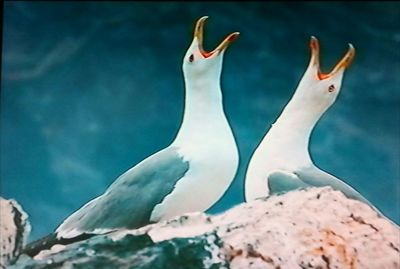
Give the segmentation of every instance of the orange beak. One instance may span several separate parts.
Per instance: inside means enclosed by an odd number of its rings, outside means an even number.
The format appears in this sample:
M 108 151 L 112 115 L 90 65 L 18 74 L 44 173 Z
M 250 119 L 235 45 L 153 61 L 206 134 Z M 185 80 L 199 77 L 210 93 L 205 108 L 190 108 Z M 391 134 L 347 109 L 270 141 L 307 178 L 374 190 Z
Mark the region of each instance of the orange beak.
M 349 48 L 347 52 L 344 56 L 337 64 L 330 73 L 322 73 L 320 69 L 319 54 L 320 49 L 318 40 L 313 35 L 310 40 L 311 56 L 310 64 L 314 65 L 316 66 L 318 71 L 317 76 L 319 80 L 321 80 L 329 78 L 336 74 L 339 70 L 349 67 L 353 60 L 355 55 L 355 50 L 352 44 L 349 43 Z
M 197 21 L 194 32 L 194 37 L 197 38 L 199 46 L 199 50 L 203 57 L 207 58 L 217 53 L 217 55 L 223 51 L 227 48 L 229 44 L 236 40 L 240 33 L 236 32 L 232 33 L 225 38 L 219 45 L 217 48 L 210 52 L 206 52 L 203 47 L 203 42 L 204 26 L 205 22 L 208 17 L 209 16 L 203 16 Z

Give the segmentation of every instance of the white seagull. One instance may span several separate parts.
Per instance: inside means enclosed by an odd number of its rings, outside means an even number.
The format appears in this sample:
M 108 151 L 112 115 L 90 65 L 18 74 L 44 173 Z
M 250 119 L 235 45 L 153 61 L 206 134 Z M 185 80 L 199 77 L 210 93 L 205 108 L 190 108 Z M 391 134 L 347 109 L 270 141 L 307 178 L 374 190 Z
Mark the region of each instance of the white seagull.
M 115 181 L 103 194 L 90 201 L 66 219 L 56 230 L 54 234 L 27 246 L 25 253 L 33 256 L 42 249 L 61 242 L 67 243 L 86 238 L 90 235 L 105 233 L 115 230 L 125 228 L 134 229 L 153 222 L 157 222 L 190 212 L 205 211 L 220 199 L 233 180 L 238 167 L 239 155 L 234 136 L 224 112 L 222 94 L 220 83 L 224 52 L 230 43 L 238 37 L 238 32 L 228 35 L 213 52 L 206 52 L 203 48 L 203 31 L 205 20 L 209 17 L 205 16 L 198 20 L 195 27 L 193 40 L 183 60 L 183 70 L 185 85 L 185 105 L 183 121 L 175 139 L 169 146 L 150 156 L 121 175 Z
M 358 200 L 371 205 L 360 193 L 340 179 L 318 168 L 311 159 L 309 151 L 309 144 L 310 136 L 316 124 L 321 117 L 335 101 L 340 91 L 344 72 L 353 60 L 355 53 L 354 47 L 350 44 L 347 53 L 329 74 L 320 72 L 319 55 L 319 43 L 315 37 L 311 37 L 310 43 L 311 51 L 311 60 L 293 96 L 254 152 L 247 169 L 245 181 L 245 197 L 247 201 L 299 188 L 314 186 L 330 186 L 334 189 L 342 191 L 347 197 Z

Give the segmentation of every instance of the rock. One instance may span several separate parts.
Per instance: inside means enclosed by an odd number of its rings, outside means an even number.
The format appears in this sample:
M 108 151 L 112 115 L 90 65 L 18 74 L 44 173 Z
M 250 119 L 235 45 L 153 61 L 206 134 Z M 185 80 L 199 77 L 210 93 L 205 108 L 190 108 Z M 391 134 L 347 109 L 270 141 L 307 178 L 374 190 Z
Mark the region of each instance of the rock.
M 8 268 L 42 268 L 83 268 L 87 269 L 108 268 L 143 268 L 147 269 L 160 268 L 186 268 L 191 269 L 204 268 L 210 256 L 209 250 L 207 249 L 209 244 L 221 247 L 216 236 L 210 235 L 191 238 L 176 238 L 155 244 L 148 235 L 135 235 L 127 234 L 122 237 L 117 242 L 106 236 L 99 236 L 85 241 L 72 247 L 64 249 L 57 254 L 49 255 L 39 260 L 34 260 L 30 259 L 25 256 L 15 265 Z M 220 266 L 226 261 L 221 260 Z
M 341 192 L 326 187 L 294 191 L 281 195 L 258 200 L 237 206 L 220 215 L 210 216 L 198 213 L 185 215 L 165 222 L 149 225 L 139 229 L 118 231 L 105 235 L 99 235 L 87 240 L 69 245 L 64 248 L 59 246 L 50 251 L 41 253 L 33 259 L 23 256 L 11 268 L 167 268 L 228 268 L 232 269 L 263 268 L 318 268 L 322 269 L 341 268 L 399 268 L 400 230 L 386 219 L 382 218 L 366 204 L 346 198 Z
M 0 268 L 4 268 L 17 257 L 20 253 L 22 249 L 25 244 L 30 232 L 31 227 L 29 223 L 27 214 L 23 210 L 21 206 L 13 199 L 8 200 L 0 197 L 0 248 L 1 252 L 0 259 Z

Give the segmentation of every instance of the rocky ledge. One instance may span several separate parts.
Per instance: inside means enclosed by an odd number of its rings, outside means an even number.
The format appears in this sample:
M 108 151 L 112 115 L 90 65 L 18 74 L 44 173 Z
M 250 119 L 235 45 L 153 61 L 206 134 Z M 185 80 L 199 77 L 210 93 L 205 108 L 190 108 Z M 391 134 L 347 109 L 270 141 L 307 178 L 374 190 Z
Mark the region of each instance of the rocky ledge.
M 6 265 L 14 260 L 21 252 L 26 242 L 31 228 L 28 219 L 27 215 L 22 208 L 16 201 L 12 199 L 8 200 L 0 197 L 0 262 L 0 269 L 6 268 Z
M 228 268 L 232 269 L 273 268 L 277 269 L 316 268 L 322 269 L 345 268 L 353 269 L 358 268 L 400 268 L 400 229 L 379 215 L 368 206 L 358 201 L 348 199 L 340 192 L 327 187 L 293 191 L 288 193 L 239 205 L 221 214 L 213 216 L 198 213 L 186 215 L 168 221 L 150 225 L 136 230 L 125 230 L 97 236 L 66 246 L 55 245 L 50 251 L 43 251 L 33 259 L 24 255 L 20 256 L 16 263 L 8 268 L 145 268 L 151 269 L 164 268 L 184 269 L 197 268 Z

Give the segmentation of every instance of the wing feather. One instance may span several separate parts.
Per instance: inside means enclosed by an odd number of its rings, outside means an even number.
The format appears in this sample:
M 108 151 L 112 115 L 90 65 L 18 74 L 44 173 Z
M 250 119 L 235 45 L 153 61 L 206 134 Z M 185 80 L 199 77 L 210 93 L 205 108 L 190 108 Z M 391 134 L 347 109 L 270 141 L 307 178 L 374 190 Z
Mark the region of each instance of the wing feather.
M 177 152 L 176 148 L 169 147 L 149 157 L 123 174 L 108 188 L 104 194 L 90 201 L 64 221 L 57 230 L 58 237 L 68 238 L 76 236 L 82 233 L 101 233 L 120 228 L 128 228 L 132 229 L 140 227 L 149 223 L 150 216 L 153 209 L 156 205 L 162 201 L 165 196 L 172 192 L 177 181 L 183 177 L 189 168 L 189 163 L 182 158 Z

